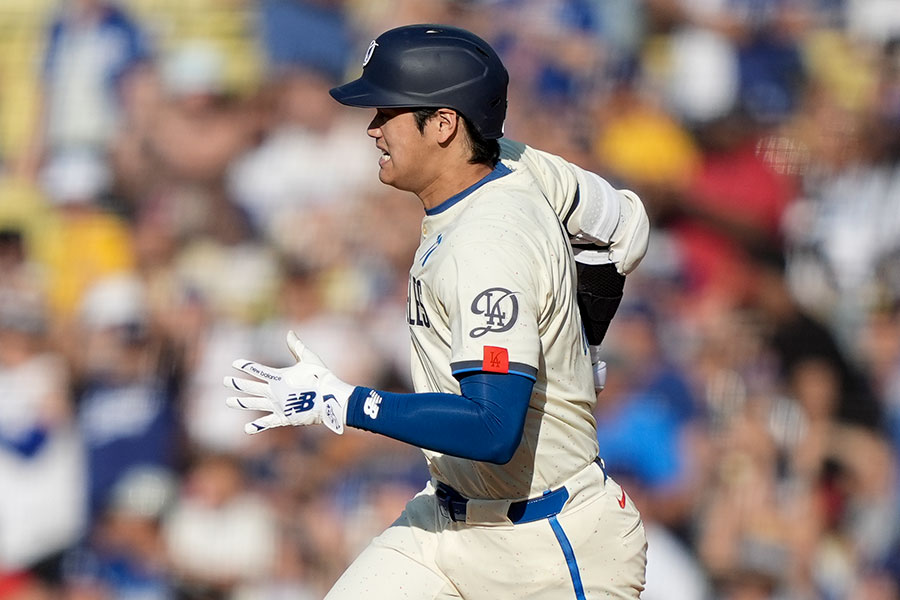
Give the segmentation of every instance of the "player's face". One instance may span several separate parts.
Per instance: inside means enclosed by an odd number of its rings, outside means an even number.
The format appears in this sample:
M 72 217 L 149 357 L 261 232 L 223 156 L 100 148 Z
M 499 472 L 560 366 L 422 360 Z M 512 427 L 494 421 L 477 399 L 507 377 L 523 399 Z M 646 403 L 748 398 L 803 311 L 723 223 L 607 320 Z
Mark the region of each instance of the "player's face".
M 426 137 L 418 129 L 412 109 L 379 108 L 366 133 L 375 140 L 377 148 L 382 152 L 379 161 L 379 178 L 381 182 L 405 191 L 417 193 L 423 189 L 428 180 L 428 172 L 422 167 L 427 163 L 428 147 Z

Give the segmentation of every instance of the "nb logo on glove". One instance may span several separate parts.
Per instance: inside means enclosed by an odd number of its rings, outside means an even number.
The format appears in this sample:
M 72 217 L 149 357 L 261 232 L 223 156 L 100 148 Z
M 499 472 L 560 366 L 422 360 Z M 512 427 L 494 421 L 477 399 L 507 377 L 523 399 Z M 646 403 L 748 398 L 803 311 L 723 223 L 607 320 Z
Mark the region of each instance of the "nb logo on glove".
M 308 392 L 294 393 L 290 394 L 286 399 L 284 413 L 287 416 L 304 412 L 311 410 L 314 406 L 314 400 L 316 396 L 316 392 L 312 391 L 306 391 Z

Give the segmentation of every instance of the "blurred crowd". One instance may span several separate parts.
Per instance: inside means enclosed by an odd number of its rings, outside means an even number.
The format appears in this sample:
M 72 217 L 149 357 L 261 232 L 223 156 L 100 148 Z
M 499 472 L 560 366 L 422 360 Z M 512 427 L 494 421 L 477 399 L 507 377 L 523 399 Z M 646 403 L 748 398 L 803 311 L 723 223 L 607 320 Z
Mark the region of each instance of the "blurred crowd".
M 389 27 L 416 22 L 452 23 L 473 30 L 496 46 L 512 74 L 506 135 L 566 158 L 642 195 L 653 224 L 649 254 L 627 281 L 625 299 L 602 347 L 610 376 L 596 406 L 600 448 L 609 469 L 635 499 L 649 531 L 647 600 L 897 600 L 900 594 L 900 0 L 59 0 L 4 0 L 0 16 L 4 40 L 33 39 L 29 54 L 0 61 L 0 258 L 0 600 L 264 600 L 320 598 L 357 552 L 395 517 L 428 476 L 420 451 L 370 433 L 282 429 L 251 437 L 242 432 L 249 415 L 225 408 L 222 380 L 241 357 L 280 367 L 291 362 L 283 337 L 291 328 L 346 382 L 408 392 L 407 274 L 423 212 L 416 199 L 377 182 L 378 153 L 364 131 L 372 114 L 338 106 L 327 89 L 358 74 L 368 42 Z M 13 58 L 34 77 L 27 115 L 10 108 L 24 80 L 10 77 Z

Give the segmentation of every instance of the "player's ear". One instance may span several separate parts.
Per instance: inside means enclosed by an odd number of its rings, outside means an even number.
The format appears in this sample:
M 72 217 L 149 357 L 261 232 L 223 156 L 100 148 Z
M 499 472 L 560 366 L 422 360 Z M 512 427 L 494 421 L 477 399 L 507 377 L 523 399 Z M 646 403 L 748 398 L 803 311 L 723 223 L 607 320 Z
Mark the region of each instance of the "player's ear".
M 447 108 L 440 108 L 435 115 L 435 120 L 438 130 L 438 142 L 443 144 L 453 138 L 460 126 L 460 119 L 458 114 L 455 110 Z

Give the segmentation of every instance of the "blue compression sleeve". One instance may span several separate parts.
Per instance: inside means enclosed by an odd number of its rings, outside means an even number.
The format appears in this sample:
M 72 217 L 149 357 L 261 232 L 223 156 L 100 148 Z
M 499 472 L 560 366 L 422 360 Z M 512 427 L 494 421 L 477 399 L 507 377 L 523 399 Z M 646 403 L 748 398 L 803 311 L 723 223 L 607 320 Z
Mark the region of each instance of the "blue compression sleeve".
M 511 459 L 521 439 L 526 415 L 534 382 L 530 379 L 519 375 L 480 372 L 466 376 L 460 381 L 461 395 L 445 393 L 417 393 L 407 394 L 391 393 L 358 386 L 348 400 L 347 425 L 381 434 L 426 449 L 468 459 L 503 464 Z

